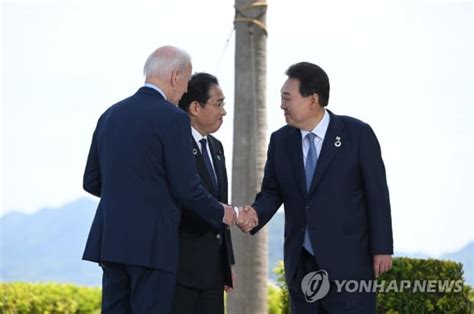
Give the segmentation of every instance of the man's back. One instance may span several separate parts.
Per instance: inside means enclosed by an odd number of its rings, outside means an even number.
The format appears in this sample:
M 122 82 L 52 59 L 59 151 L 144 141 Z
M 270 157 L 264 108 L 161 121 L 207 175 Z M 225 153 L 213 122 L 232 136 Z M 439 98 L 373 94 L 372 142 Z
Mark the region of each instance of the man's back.
M 187 87 L 192 70 L 191 60 L 188 53 L 176 47 L 166 46 L 157 49 L 148 57 L 144 65 L 145 85 L 137 93 L 109 108 L 99 119 L 93 138 L 84 175 L 84 190 L 101 198 L 88 238 L 83 258 L 100 264 L 103 270 L 102 291 L 102 313 L 171 313 L 178 254 L 178 227 L 180 215 L 180 206 L 186 206 L 195 212 L 214 228 L 222 230 L 223 222 L 229 225 L 235 220 L 235 214 L 232 207 L 221 204 L 201 186 L 192 154 L 192 145 L 190 137 L 190 121 L 187 115 L 176 107 Z
M 95 132 L 84 177 L 84 186 L 86 190 L 101 197 L 84 255 L 84 259 L 97 262 L 106 261 L 163 269 L 175 273 L 177 261 L 177 231 L 180 215 L 177 199 L 185 193 L 194 192 L 190 197 L 207 198 L 198 191 L 188 189 L 190 180 L 199 186 L 199 176 L 187 177 L 185 181 L 176 178 L 184 177 L 186 173 L 193 173 L 191 165 L 180 164 L 180 159 L 189 164 L 192 156 L 185 143 L 173 143 L 179 138 L 189 139 L 189 148 L 191 145 L 189 119 L 185 113 L 165 100 L 157 91 L 146 87 L 140 89 L 136 94 L 110 107 L 100 118 Z M 212 213 L 207 206 L 208 215 L 212 217 Z

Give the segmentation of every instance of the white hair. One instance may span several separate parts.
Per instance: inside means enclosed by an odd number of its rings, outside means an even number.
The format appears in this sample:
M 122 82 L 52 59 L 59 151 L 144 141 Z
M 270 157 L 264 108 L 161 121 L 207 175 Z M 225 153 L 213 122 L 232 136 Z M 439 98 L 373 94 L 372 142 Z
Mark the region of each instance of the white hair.
M 145 63 L 143 72 L 146 78 L 155 77 L 162 79 L 168 78 L 171 73 L 176 69 L 183 70 L 187 65 L 191 63 L 191 58 L 189 54 L 182 49 L 176 47 L 170 46 L 165 46 L 159 48 L 152 53 L 147 59 Z

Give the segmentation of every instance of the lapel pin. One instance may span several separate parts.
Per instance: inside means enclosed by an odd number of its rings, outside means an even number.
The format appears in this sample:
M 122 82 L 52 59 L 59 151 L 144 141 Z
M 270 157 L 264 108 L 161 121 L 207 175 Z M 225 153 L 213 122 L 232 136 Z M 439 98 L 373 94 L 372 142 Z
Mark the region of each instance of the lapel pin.
M 341 137 L 337 136 L 336 135 L 336 140 L 334 144 L 336 148 L 337 147 L 340 147 L 342 143 L 341 141 Z
M 193 155 L 197 155 L 197 151 L 194 147 L 193 151 Z

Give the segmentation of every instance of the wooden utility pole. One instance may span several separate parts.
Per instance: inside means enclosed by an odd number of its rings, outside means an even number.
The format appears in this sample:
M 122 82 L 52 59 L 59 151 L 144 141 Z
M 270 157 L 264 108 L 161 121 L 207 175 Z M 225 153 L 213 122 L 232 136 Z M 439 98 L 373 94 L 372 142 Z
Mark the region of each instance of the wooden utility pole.
M 232 203 L 238 205 L 252 204 L 256 194 L 260 189 L 266 157 L 266 43 L 267 36 L 266 23 L 266 2 L 255 0 L 236 0 L 235 5 L 236 13 L 234 22 L 236 33 L 235 56 L 235 91 L 233 163 L 232 168 Z M 244 234 L 237 230 L 232 233 L 236 259 L 235 271 L 237 275 L 237 288 L 229 294 L 227 310 L 228 314 L 268 314 L 267 297 L 267 278 L 268 264 L 267 231 L 265 227 L 254 236 Z

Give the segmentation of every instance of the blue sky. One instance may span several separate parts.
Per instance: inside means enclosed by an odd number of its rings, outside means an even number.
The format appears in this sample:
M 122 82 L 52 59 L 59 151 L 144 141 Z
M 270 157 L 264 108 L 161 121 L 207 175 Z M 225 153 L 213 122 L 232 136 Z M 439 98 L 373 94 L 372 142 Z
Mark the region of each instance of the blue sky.
M 473 239 L 472 158 L 472 72 L 472 4 L 468 2 L 389 1 L 352 2 L 314 1 L 269 1 L 267 81 L 268 134 L 284 125 L 284 118 L 279 107 L 279 92 L 286 68 L 295 62 L 306 61 L 317 63 L 327 71 L 331 81 L 331 97 L 328 109 L 336 113 L 354 116 L 371 124 L 380 141 L 387 170 L 392 206 L 396 250 L 412 252 L 423 251 L 434 255 L 458 249 Z M 93 129 L 100 114 L 113 103 L 133 93 L 143 83 L 142 66 L 149 53 L 159 46 L 169 44 L 181 46 L 192 54 L 195 71 L 206 71 L 217 75 L 227 97 L 228 114 L 218 136 L 224 143 L 230 171 L 232 147 L 234 34 L 233 29 L 233 0 L 174 1 L 124 1 L 3 1 L 2 6 L 2 155 L 2 213 L 15 210 L 31 212 L 47 206 L 57 206 L 85 195 L 81 188 L 82 174 Z

